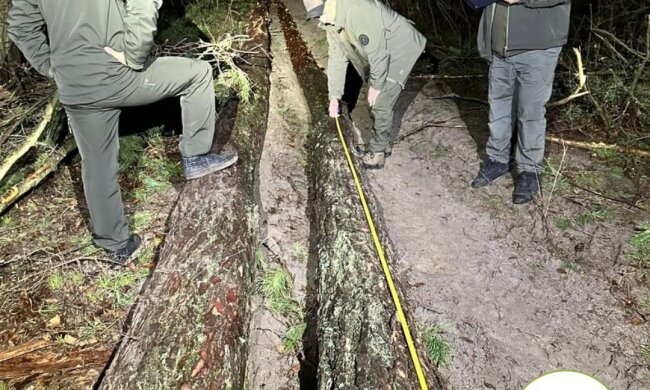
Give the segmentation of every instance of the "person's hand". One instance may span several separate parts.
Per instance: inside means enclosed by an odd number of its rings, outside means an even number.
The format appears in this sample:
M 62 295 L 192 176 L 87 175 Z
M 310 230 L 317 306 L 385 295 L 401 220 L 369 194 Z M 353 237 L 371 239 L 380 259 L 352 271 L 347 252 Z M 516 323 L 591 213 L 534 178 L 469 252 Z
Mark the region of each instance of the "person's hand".
M 519 3 L 522 0 L 503 0 L 507 3 L 511 5 Z
M 109 47 L 105 47 L 104 49 L 106 53 L 107 53 L 123 65 L 127 66 L 124 52 L 118 52 L 113 49 Z
M 330 100 L 329 109 L 329 115 L 331 118 L 335 118 L 339 117 L 339 103 L 338 99 L 332 99 Z
M 368 102 L 371 107 L 374 106 L 380 93 L 380 91 L 372 87 L 370 87 L 368 93 Z

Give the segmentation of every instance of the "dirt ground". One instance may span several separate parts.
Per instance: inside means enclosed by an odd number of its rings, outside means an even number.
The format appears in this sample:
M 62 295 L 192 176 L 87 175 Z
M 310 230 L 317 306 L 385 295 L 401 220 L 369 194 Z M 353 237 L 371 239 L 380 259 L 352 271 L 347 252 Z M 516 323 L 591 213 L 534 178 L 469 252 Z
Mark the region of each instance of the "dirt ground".
M 436 326 L 443 328 L 452 351 L 450 359 L 442 369 L 453 389 L 518 389 L 541 373 L 558 369 L 573 369 L 592 374 L 613 388 L 642 389 L 650 385 L 650 370 L 642 352 L 649 335 L 644 312 L 633 305 L 648 294 L 643 272 L 633 266 L 624 254 L 635 227 L 649 218 L 645 211 L 603 198 L 566 183 L 559 189 L 554 175 L 547 175 L 543 196 L 530 206 L 514 207 L 510 201 L 513 184 L 512 177 L 501 179 L 487 189 L 472 190 L 468 184 L 476 173 L 487 136 L 485 107 L 480 104 L 461 104 L 460 110 L 452 99 L 431 99 L 452 93 L 450 86 L 431 81 L 409 82 L 397 106 L 398 113 L 394 131 L 397 142 L 384 170 L 370 173 L 370 184 L 378 199 L 392 240 L 400 256 L 399 274 L 412 286 L 408 294 L 411 307 L 415 310 L 421 327 Z M 562 160 L 563 174 L 582 177 L 611 169 L 587 153 L 573 149 L 566 150 L 550 145 L 547 157 L 552 163 Z M 302 2 L 291 0 L 286 2 L 320 65 L 326 68 L 327 46 L 316 22 L 304 22 Z M 352 117 L 367 139 L 371 120 L 363 92 Z M 569 229 L 561 229 L 556 226 L 561 218 L 576 219 Z M 597 210 L 606 210 L 606 217 L 590 219 L 584 216 Z M 606 175 L 593 181 L 614 180 Z M 646 181 L 639 185 L 647 196 Z

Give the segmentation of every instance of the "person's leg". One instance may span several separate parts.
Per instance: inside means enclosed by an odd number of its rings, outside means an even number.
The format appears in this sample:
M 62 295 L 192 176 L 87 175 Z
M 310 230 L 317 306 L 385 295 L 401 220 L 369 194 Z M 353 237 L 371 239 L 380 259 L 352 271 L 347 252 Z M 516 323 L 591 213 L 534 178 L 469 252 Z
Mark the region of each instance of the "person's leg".
M 118 156 L 119 144 L 118 135 L 119 109 L 110 109 L 83 107 L 73 107 L 65 106 L 66 111 L 70 125 L 82 159 L 81 164 L 82 178 L 85 196 L 89 211 L 95 244 L 109 251 L 114 252 L 124 247 L 129 239 L 129 231 L 123 207 L 121 193 L 118 181 Z
M 488 158 L 496 162 L 504 164 L 508 164 L 510 159 L 510 153 L 512 133 L 512 121 L 513 99 L 515 88 L 516 73 L 512 64 L 507 60 L 494 55 L 489 70 L 489 89 L 488 93 L 489 107 L 489 124 L 490 135 L 486 146 L 486 150 Z
M 394 114 L 394 107 L 403 88 L 399 84 L 392 82 L 387 82 L 380 93 L 375 104 L 372 108 L 372 113 L 374 117 L 374 122 L 373 135 L 369 143 L 369 151 L 373 153 L 384 152 L 390 141 Z
M 512 58 L 517 69 L 518 99 L 517 113 L 518 121 L 518 140 L 515 155 L 518 172 L 542 173 L 543 169 L 543 163 L 546 128 L 545 107 L 551 96 L 555 71 L 561 47 L 552 49 L 531 51 Z
M 511 142 L 513 131 L 513 100 L 516 83 L 516 76 L 514 68 L 510 61 L 494 55 L 490 65 L 488 90 L 489 106 L 489 125 L 490 135 L 486 147 L 487 157 L 482 164 L 477 175 L 471 183 L 472 188 L 480 188 L 488 185 L 498 178 L 508 173 L 509 169 Z
M 183 132 L 180 143 L 180 150 L 183 157 L 188 157 L 202 155 L 207 153 L 211 150 L 215 127 L 215 99 L 212 69 L 209 63 L 200 60 L 178 57 L 163 57 L 157 59 L 145 70 L 140 74 L 136 81 L 119 101 L 108 101 L 100 103 L 106 106 L 115 105 L 120 107 L 135 106 L 150 104 L 169 97 L 180 97 L 182 114 Z

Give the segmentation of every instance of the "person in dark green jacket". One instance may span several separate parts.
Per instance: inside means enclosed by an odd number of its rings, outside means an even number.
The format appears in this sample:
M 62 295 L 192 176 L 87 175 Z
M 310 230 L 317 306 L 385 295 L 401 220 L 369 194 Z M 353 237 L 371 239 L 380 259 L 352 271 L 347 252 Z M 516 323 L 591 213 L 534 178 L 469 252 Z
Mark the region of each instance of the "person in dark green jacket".
M 114 261 L 126 265 L 140 245 L 140 236 L 130 234 L 123 207 L 118 178 L 118 124 L 121 108 L 149 104 L 170 97 L 180 96 L 183 126 L 180 147 L 187 179 L 193 179 L 236 163 L 237 155 L 233 153 L 219 154 L 210 153 L 215 127 L 215 105 L 212 68 L 207 62 L 185 58 L 159 58 L 151 61 L 149 57 L 157 29 L 158 12 L 163 0 L 13 0 L 7 19 L 9 36 L 36 70 L 55 81 L 82 159 L 82 177 L 85 195 L 91 219 L 95 244 L 112 253 Z
M 515 160 L 517 173 L 513 198 L 515 204 L 529 203 L 539 191 L 539 177 L 543 170 L 543 163 L 546 127 L 545 106 L 551 96 L 555 70 L 562 46 L 567 42 L 571 4 L 570 0 L 506 0 L 487 7 L 483 11 L 478 34 L 478 45 L 480 54 L 490 61 L 489 80 L 489 100 L 490 106 L 489 119 L 490 137 L 486 146 L 487 156 L 472 184 L 474 188 L 486 186 L 499 177 L 509 172 L 510 153 L 513 130 L 516 126 Z
M 339 101 L 343 95 L 348 63 L 352 63 L 359 74 L 369 84 L 368 101 L 374 116 L 373 134 L 363 158 L 363 166 L 368 169 L 383 168 L 389 147 L 395 104 L 413 67 L 425 48 L 426 40 L 422 34 L 416 30 L 412 23 L 378 0 L 304 0 L 304 4 L 308 12 L 308 19 L 318 17 L 325 30 L 329 47 L 329 57 L 327 70 L 330 104 L 330 117 L 339 116 Z

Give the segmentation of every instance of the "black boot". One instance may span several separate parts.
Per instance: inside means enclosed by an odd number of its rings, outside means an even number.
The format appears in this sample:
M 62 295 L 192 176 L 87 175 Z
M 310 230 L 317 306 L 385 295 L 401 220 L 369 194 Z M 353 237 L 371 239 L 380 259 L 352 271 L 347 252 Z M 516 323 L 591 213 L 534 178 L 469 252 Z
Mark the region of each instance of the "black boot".
M 539 182 L 540 177 L 537 173 L 533 172 L 522 172 L 516 177 L 515 188 L 513 194 L 513 204 L 526 204 L 532 201 L 536 193 L 538 193 L 540 189 Z
M 478 188 L 486 186 L 493 182 L 493 181 L 509 172 L 509 165 L 505 163 L 502 163 L 495 161 L 488 157 L 482 164 L 478 174 L 472 182 L 471 185 L 474 188 Z
M 122 248 L 112 253 L 112 258 L 114 262 L 120 265 L 125 266 L 129 264 L 132 259 L 132 255 L 137 251 L 141 244 L 141 238 L 136 234 L 131 234 L 125 246 Z

